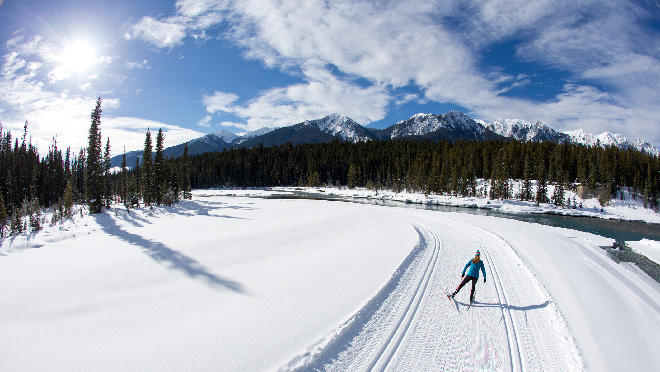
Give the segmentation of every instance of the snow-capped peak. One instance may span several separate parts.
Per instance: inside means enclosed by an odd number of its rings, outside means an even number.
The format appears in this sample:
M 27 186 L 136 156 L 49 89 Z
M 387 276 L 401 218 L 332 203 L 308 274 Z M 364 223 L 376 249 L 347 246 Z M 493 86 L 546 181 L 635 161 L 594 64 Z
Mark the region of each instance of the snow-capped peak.
M 364 128 L 362 127 L 350 118 L 344 115 L 334 113 L 320 119 L 308 120 L 301 124 L 308 126 L 313 126 L 324 132 L 340 138 L 346 140 L 354 142 L 368 140 L 369 138 Z
M 534 123 L 519 119 L 507 119 L 499 118 L 491 123 L 487 123 L 483 121 L 478 121 L 481 125 L 499 135 L 510 138 L 513 138 L 519 141 L 534 141 L 539 142 L 550 141 L 561 142 L 564 138 L 564 136 L 538 121 Z
M 576 130 L 563 132 L 565 135 L 569 136 L 572 142 L 589 146 L 595 146 L 599 145 L 603 147 L 610 146 L 614 146 L 622 149 L 633 148 L 646 153 L 656 156 L 660 156 L 660 150 L 654 146 L 640 139 L 633 141 L 630 140 L 621 134 L 614 134 L 610 132 L 604 132 L 598 135 L 588 133 L 582 129 L 578 129 Z
M 394 125 L 394 130 L 392 131 L 391 138 L 398 138 L 408 136 L 422 136 L 442 128 L 453 130 L 467 131 L 475 133 L 479 133 L 483 132 L 483 128 L 468 116 L 460 112 L 453 110 L 445 114 L 440 115 L 419 113 L 414 115 L 409 119 L 401 121 Z
M 222 129 L 217 131 L 210 134 L 211 135 L 227 143 L 230 143 L 234 141 L 238 136 L 235 134 L 226 130 Z
M 234 143 L 236 144 L 240 144 L 248 140 L 264 135 L 273 131 L 280 128 L 277 127 L 265 127 L 252 131 L 243 133 L 239 133 L 238 138 L 234 139 Z

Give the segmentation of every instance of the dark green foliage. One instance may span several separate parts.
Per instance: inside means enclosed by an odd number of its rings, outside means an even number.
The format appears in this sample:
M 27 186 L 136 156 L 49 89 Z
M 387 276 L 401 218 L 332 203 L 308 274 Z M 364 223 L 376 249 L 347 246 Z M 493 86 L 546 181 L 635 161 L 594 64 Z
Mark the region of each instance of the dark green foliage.
M 183 195 L 183 199 L 192 199 L 192 195 L 190 177 L 190 159 L 188 155 L 188 144 L 186 141 L 183 154 L 180 163 L 179 171 L 178 173 L 180 178 L 179 182 Z
M 114 192 L 112 188 L 112 184 L 110 176 L 111 163 L 110 148 L 110 141 L 108 137 L 106 144 L 104 152 L 103 161 L 103 168 L 104 198 L 105 204 L 108 209 L 111 203 Z
M 149 129 L 146 134 L 141 166 L 142 170 L 142 198 L 145 205 L 150 207 L 155 202 L 154 177 L 152 153 L 152 141 Z
M 4 231 L 7 224 L 8 215 L 5 206 L 4 199 L 2 195 L 2 193 L 0 193 L 0 237 L 1 239 L 4 235 Z
M 381 188 L 461 195 L 475 195 L 477 179 L 488 179 L 492 187 L 492 197 L 506 199 L 517 198 L 545 203 L 550 202 L 547 183 L 560 185 L 555 202 L 560 205 L 559 197 L 574 182 L 588 174 L 588 182 L 614 190 L 626 186 L 643 188 L 645 200 L 658 204 L 658 158 L 635 150 L 623 150 L 612 147 L 604 148 L 570 144 L 505 142 L 499 141 L 481 142 L 475 141 L 441 142 L 399 140 L 352 143 L 335 140 L 327 143 L 274 146 L 230 149 L 219 152 L 196 155 L 191 158 L 191 182 L 193 188 L 292 186 L 312 184 Z M 523 180 L 521 191 L 511 189 L 510 179 Z M 532 180 L 537 180 L 540 187 L 536 195 L 532 195 Z
M 91 125 L 89 131 L 87 153 L 86 184 L 86 195 L 90 213 L 100 213 L 102 209 L 104 189 L 104 178 L 102 154 L 102 144 L 100 127 L 101 121 L 101 98 L 99 97 L 96 102 L 96 106 L 91 115 Z
M 165 159 L 163 151 L 164 149 L 164 136 L 161 128 L 159 129 L 156 140 L 156 147 L 153 165 L 154 183 L 153 196 L 156 204 L 159 205 L 163 204 L 164 198 L 169 191 L 168 182 L 169 181 L 167 171 L 168 170 L 165 163 Z

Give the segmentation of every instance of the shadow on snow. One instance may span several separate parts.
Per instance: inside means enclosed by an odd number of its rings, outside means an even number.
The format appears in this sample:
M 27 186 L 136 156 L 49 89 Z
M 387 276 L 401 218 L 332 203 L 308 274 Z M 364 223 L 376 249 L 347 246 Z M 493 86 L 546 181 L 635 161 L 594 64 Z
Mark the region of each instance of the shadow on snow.
M 194 279 L 203 281 L 212 287 L 225 289 L 240 293 L 246 293 L 242 284 L 228 279 L 222 278 L 212 273 L 196 260 L 168 247 L 160 242 L 147 239 L 139 235 L 123 230 L 109 214 L 100 214 L 96 216 L 97 222 L 104 232 L 127 242 L 132 245 L 140 247 L 151 258 L 155 261 L 177 271 L 181 272 Z
M 470 307 L 476 308 L 481 307 L 497 307 L 508 310 L 527 311 L 539 309 L 547 307 L 551 303 L 550 301 L 546 301 L 541 304 L 525 306 L 517 306 L 505 304 L 497 303 L 489 303 L 474 301 Z M 467 307 L 469 303 L 465 303 L 458 301 L 456 303 Z

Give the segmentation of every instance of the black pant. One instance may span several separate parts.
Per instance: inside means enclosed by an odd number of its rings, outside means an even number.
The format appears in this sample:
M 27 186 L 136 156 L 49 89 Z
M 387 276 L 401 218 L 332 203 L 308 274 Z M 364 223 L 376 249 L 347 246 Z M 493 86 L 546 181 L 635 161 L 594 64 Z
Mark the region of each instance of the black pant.
M 453 293 L 452 297 L 455 296 L 468 281 L 472 281 L 472 285 L 470 297 L 470 301 L 472 302 L 474 297 L 475 288 L 478 278 L 467 275 L 466 275 L 454 293 Z

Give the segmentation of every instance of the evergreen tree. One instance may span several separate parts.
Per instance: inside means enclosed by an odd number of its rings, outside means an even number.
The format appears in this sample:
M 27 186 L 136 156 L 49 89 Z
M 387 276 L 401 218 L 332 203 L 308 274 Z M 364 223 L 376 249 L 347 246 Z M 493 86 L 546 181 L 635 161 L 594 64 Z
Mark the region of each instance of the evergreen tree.
M 179 173 L 183 175 L 182 176 L 181 188 L 183 193 L 183 199 L 187 200 L 192 199 L 191 185 L 190 178 L 190 161 L 188 153 L 188 143 L 186 142 L 184 147 L 184 151 L 182 157 L 182 172 Z
M 531 180 L 531 176 L 532 176 L 530 160 L 528 156 L 525 157 L 523 176 L 523 182 L 521 194 L 520 198 L 525 201 L 529 201 L 533 199 L 532 195 Z
M 67 183 L 63 198 L 63 203 L 64 213 L 63 213 L 66 218 L 71 217 L 73 214 L 73 207 L 74 203 L 73 196 L 73 186 L 71 180 L 68 180 Z
M 96 102 L 96 106 L 91 115 L 91 125 L 89 131 L 87 154 L 86 185 L 86 195 L 90 213 L 100 213 L 102 208 L 103 196 L 103 187 L 104 189 L 103 179 L 101 133 L 100 129 L 101 119 L 101 98 L 99 97 Z
M 155 202 L 154 193 L 154 175 L 152 159 L 152 143 L 150 130 L 149 129 L 146 133 L 142 159 L 142 172 L 141 176 L 142 180 L 142 195 L 145 206 L 151 206 Z
M 111 157 L 110 144 L 110 140 L 108 137 L 105 147 L 103 161 L 104 183 L 104 196 L 106 208 L 110 208 L 110 204 L 112 199 L 113 191 L 111 187 L 110 171 L 111 167 Z
M 348 174 L 347 176 L 348 180 L 347 184 L 348 188 L 355 188 L 357 184 L 357 171 L 356 166 L 352 163 L 351 163 L 349 169 Z
M 128 200 L 128 179 L 127 162 L 126 158 L 125 147 L 122 157 L 120 176 L 120 197 L 122 202 L 127 209 L 129 208 L 130 204 Z
M 11 220 L 10 224 L 11 234 L 15 234 L 14 235 L 22 233 L 24 229 L 23 224 L 21 212 L 20 208 L 15 208 L 13 213 L 12 214 Z
M 156 147 L 153 166 L 154 172 L 154 198 L 157 205 L 163 204 L 164 197 L 168 190 L 167 180 L 168 182 L 167 172 L 164 155 L 164 136 L 161 128 L 159 129 L 156 140 Z
M 2 192 L 0 192 L 0 239 L 4 236 L 4 232 L 5 228 L 7 225 L 7 221 L 8 217 L 3 196 L 2 197 Z
M 548 190 L 547 189 L 547 182 L 545 174 L 545 170 L 542 168 L 540 168 L 538 174 L 539 172 L 539 177 L 537 190 L 536 197 L 536 202 L 537 204 L 550 202 L 549 201 L 547 194 Z
M 564 178 L 562 175 L 555 185 L 553 193 L 551 199 L 552 203 L 557 206 L 564 206 L 565 189 Z

